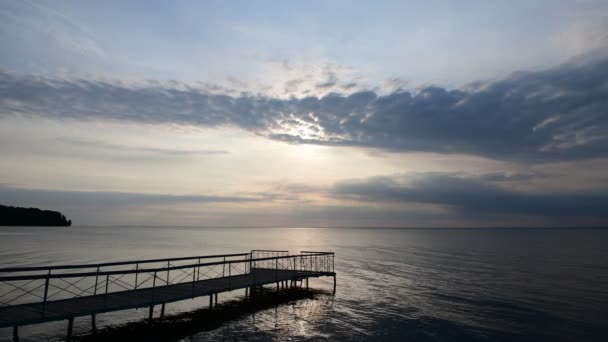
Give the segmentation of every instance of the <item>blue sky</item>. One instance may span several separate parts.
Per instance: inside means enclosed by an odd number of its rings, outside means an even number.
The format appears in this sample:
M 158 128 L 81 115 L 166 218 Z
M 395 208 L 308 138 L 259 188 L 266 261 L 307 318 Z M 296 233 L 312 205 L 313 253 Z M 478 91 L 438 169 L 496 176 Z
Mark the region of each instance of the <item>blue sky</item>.
M 445 1 L 357 3 L 337 1 L 302 3 L 197 1 L 155 2 L 105 2 L 19 1 L 3 4 L 2 38 L 5 45 L 3 60 L 5 68 L 21 72 L 61 72 L 70 74 L 179 80 L 193 82 L 226 82 L 226 77 L 249 82 L 264 80 L 269 62 L 283 62 L 301 68 L 321 67 L 327 64 L 354 69 L 352 77 L 360 77 L 373 87 L 389 79 L 400 78 L 414 87 L 427 82 L 453 86 L 503 76 L 513 71 L 547 67 L 603 45 L 606 3 L 599 1 L 480 1 Z
M 606 224 L 607 178 L 602 174 L 608 152 L 607 89 L 608 3 L 601 1 L 468 1 L 370 2 L 130 1 L 110 2 L 29 0 L 0 3 L 0 150 L 4 159 L 0 174 L 0 203 L 49 207 L 61 210 L 81 224 L 165 224 L 225 226 L 459 226 L 602 225 Z

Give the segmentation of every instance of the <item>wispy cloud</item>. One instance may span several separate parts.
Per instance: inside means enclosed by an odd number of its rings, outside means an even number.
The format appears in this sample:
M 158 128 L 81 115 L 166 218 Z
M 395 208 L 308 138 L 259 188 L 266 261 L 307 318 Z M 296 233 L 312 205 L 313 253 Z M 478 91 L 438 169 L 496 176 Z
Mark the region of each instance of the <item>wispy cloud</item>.
M 58 204 L 66 206 L 75 205 L 81 206 L 86 205 L 92 206 L 97 205 L 103 207 L 120 207 L 134 205 L 159 204 L 212 203 L 241 203 L 267 201 L 267 198 L 259 196 L 203 195 L 179 195 L 151 193 L 118 192 L 106 191 L 72 191 L 45 189 L 34 189 L 14 187 L 4 185 L 0 185 L 0 201 L 6 203 L 13 203 L 17 205 L 26 205 L 29 203 L 35 203 L 41 205 L 54 205 Z
M 154 155 L 173 156 L 197 156 L 220 155 L 228 154 L 231 152 L 224 150 L 203 150 L 205 149 L 197 150 L 174 149 L 155 147 L 142 147 L 120 144 L 113 143 L 105 141 L 77 138 L 62 137 L 55 139 L 60 142 L 69 145 L 89 148 L 93 148 L 117 152 L 127 152 L 141 154 L 141 153 Z
M 104 63 L 108 56 L 93 32 L 73 17 L 57 9 L 32 1 L 3 2 L 0 6 L 0 25 L 2 33 L 0 37 L 4 52 L 1 61 L 3 66 L 19 70 L 34 70 L 45 73 L 50 72 L 81 71 L 88 66 Z

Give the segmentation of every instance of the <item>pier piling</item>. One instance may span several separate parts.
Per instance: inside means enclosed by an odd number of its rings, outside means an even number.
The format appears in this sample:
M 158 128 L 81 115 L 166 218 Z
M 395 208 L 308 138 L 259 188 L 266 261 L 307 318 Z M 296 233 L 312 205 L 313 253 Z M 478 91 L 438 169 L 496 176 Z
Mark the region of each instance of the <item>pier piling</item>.
M 68 324 L 66 341 L 68 341 L 68 342 L 72 340 L 73 332 L 73 328 L 74 318 L 72 317 L 70 317 L 68 321 Z

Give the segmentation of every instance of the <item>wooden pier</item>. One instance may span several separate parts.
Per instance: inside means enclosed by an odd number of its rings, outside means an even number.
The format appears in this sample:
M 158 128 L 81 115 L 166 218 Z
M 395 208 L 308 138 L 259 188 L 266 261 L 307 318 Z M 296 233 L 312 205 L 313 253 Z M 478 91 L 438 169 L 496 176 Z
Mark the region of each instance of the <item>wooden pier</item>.
M 287 287 L 297 282 L 308 284 L 308 277 L 333 277 L 335 292 L 336 276 L 334 269 L 334 252 L 304 252 L 290 256 L 287 251 L 255 250 L 248 253 L 214 255 L 180 258 L 144 260 L 94 264 L 6 268 L 0 269 L 0 328 L 13 327 L 13 339 L 18 342 L 18 326 L 61 320 L 68 320 L 67 340 L 71 340 L 74 317 L 91 315 L 91 329 L 95 330 L 95 315 L 106 312 L 145 307 L 149 307 L 149 320 L 153 321 L 153 307 L 161 304 L 161 318 L 167 303 L 209 295 L 209 308 L 217 303 L 218 293 L 244 288 L 248 295 L 252 288 L 272 284 L 278 289 Z

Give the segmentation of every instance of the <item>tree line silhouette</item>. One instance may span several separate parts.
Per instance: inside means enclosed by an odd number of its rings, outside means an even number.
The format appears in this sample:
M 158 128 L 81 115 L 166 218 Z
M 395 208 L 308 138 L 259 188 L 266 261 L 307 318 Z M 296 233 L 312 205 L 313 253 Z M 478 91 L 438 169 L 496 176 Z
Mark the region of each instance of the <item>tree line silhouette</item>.
M 47 210 L 43 210 L 36 208 L 25 208 L 0 205 L 0 226 L 70 226 L 72 222 L 65 217 L 62 213 L 55 211 Z

